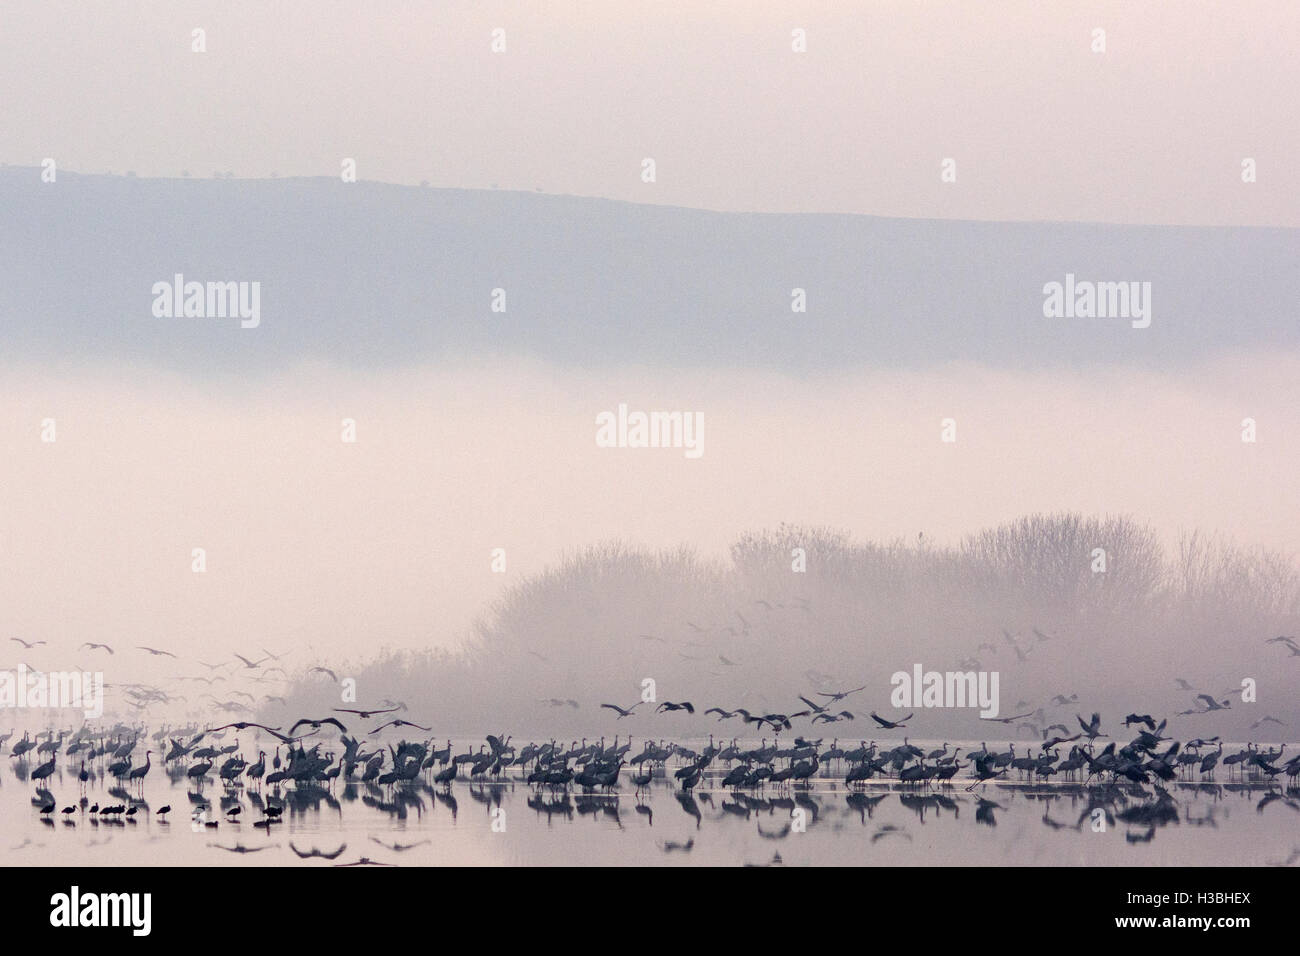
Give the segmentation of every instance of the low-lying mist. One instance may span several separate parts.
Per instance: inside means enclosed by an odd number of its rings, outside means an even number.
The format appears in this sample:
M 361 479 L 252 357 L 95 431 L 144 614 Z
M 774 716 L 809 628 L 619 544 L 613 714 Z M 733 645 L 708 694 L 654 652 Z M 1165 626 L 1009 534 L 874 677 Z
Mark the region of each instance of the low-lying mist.
M 595 732 L 732 728 L 682 714 L 617 721 L 598 703 L 632 704 L 644 677 L 656 679 L 659 698 L 790 712 L 826 681 L 871 686 L 845 703 L 851 711 L 888 710 L 888 675 L 916 664 L 943 671 L 970 657 L 1001 673 L 1002 709 L 1078 692 L 1080 709 L 1189 709 L 1192 695 L 1175 690 L 1175 676 L 1215 695 L 1249 675 L 1260 679 L 1260 710 L 1285 719 L 1291 660 L 1263 638 L 1296 632 L 1286 624 L 1288 582 L 1300 516 L 1286 500 L 1300 454 L 1293 417 L 1300 366 L 1292 355 L 1254 356 L 1161 373 L 1117 367 L 1012 371 L 965 365 L 802 379 L 753 370 L 575 369 L 519 360 L 450 361 L 378 374 L 303 365 L 264 379 L 164 374 L 150 367 L 10 368 L 0 375 L 0 405 L 9 410 L 0 441 L 0 624 L 8 636 L 49 642 L 30 651 L 9 643 L 8 667 L 102 668 L 111 687 L 209 674 L 201 665 L 276 652 L 292 675 L 318 663 L 359 677 L 361 706 L 400 697 L 441 731 Z M 598 448 L 595 416 L 620 406 L 701 413 L 704 455 L 691 460 L 679 449 Z M 1060 543 L 1054 523 L 1023 539 L 1015 562 L 978 536 L 1029 514 L 1096 515 Z M 915 733 L 973 733 L 991 726 L 931 711 L 915 720 Z M 324 687 L 300 685 L 288 710 L 341 705 Z M 1105 542 L 1108 516 L 1130 516 L 1140 531 Z M 239 688 L 260 698 L 283 691 L 237 669 Z M 216 716 L 190 683 L 184 708 L 200 721 Z M 790 572 L 793 537 L 806 539 L 807 573 Z M 1108 548 L 1109 571 L 1091 574 L 1092 548 Z M 1005 628 L 1032 650 L 1022 663 L 1001 633 Z M 870 737 L 860 719 L 825 729 Z M 86 640 L 113 644 L 118 654 L 78 650 Z M 1199 529 L 1198 564 L 1179 552 Z M 1240 440 L 1245 417 L 1257 422 L 1257 442 Z M 341 441 L 342 420 L 356 421 L 356 443 Z M 581 708 L 540 706 L 538 699 L 578 700 Z M 956 442 L 941 441 L 943 418 L 954 419 Z M 57 441 L 41 442 L 44 420 L 57 422 Z M 193 573 L 193 548 L 205 549 L 206 571 Z M 1034 579 L 1016 589 L 1015 568 L 1033 568 Z M 171 651 L 178 659 L 149 656 L 138 644 Z
M 891 674 L 902 669 L 999 671 L 1002 716 L 1039 711 L 1028 723 L 1040 729 L 1059 721 L 1077 734 L 1074 714 L 1100 710 L 1111 734 L 1127 712 L 1170 716 L 1179 733 L 1248 735 L 1250 739 L 1286 739 L 1284 727 L 1248 728 L 1267 713 L 1291 724 L 1299 714 L 1294 693 L 1298 661 L 1267 638 L 1294 633 L 1300 606 L 1300 577 L 1288 558 L 1191 533 L 1167 554 L 1152 529 L 1125 517 L 1097 518 L 1060 514 L 1030 516 L 971 535 L 954 547 L 932 547 L 923 541 L 862 543 L 831 530 L 785 526 L 740 537 L 724 561 L 702 558 L 688 549 L 653 551 L 612 543 L 589 547 L 511 588 L 478 625 L 472 642 L 461 652 L 393 651 L 351 670 L 360 701 L 402 700 L 411 718 L 452 736 L 462 733 L 671 736 L 687 733 L 759 734 L 736 719 L 722 725 L 702 712 L 710 706 L 789 714 L 807 708 L 797 697 L 866 687 L 832 708 L 854 712 L 856 719 L 823 726 L 816 735 L 870 738 L 880 734 L 867 712 L 900 718 L 889 706 Z M 978 722 L 975 711 L 910 709 L 917 712 L 907 731 L 916 737 L 1014 738 L 1010 727 Z M 338 687 L 314 673 L 295 682 L 287 704 L 263 714 L 277 723 L 338 706 Z M 624 720 L 599 704 L 634 705 L 646 679 L 654 680 L 657 700 L 691 701 L 697 713 L 655 713 L 648 703 Z M 1194 708 L 1200 691 L 1237 706 L 1231 714 L 1175 716 Z M 1241 704 L 1242 679 L 1257 681 L 1257 704 Z M 1095 549 L 1105 549 L 1105 571 L 1100 571 Z

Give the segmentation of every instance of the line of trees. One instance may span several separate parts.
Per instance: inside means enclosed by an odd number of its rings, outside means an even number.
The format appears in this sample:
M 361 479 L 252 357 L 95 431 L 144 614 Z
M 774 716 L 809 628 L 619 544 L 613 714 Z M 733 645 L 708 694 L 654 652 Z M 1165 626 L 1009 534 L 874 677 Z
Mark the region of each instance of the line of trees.
M 657 699 L 691 699 L 698 705 L 696 718 L 676 715 L 672 731 L 721 729 L 697 712 L 712 704 L 789 712 L 800 706 L 796 696 L 837 685 L 870 687 L 852 704 L 865 712 L 887 707 L 888 675 L 918 662 L 935 669 L 999 669 L 1007 707 L 1020 700 L 1036 705 L 1054 693 L 1079 693 L 1081 708 L 1188 708 L 1191 696 L 1174 688 L 1175 676 L 1217 693 L 1246 675 L 1261 679 L 1261 691 L 1297 698 L 1266 637 L 1296 633 L 1300 612 L 1300 576 L 1291 558 L 1193 531 L 1167 550 L 1151 528 L 1130 518 L 1036 513 L 978 532 L 949 548 L 918 541 L 856 542 L 839 530 L 784 525 L 740 536 L 725 559 L 707 558 L 685 548 L 655 552 L 616 541 L 595 545 L 516 585 L 480 620 L 460 651 L 389 651 L 354 665 L 361 700 L 400 699 L 445 734 L 498 732 L 590 734 L 604 729 L 663 735 L 669 718 L 615 720 L 601 703 L 633 704 L 651 679 Z M 337 689 L 307 674 L 292 689 L 283 716 L 337 704 Z M 964 715 L 935 715 L 934 732 L 959 732 Z M 834 727 L 848 737 L 872 734 L 859 722 Z

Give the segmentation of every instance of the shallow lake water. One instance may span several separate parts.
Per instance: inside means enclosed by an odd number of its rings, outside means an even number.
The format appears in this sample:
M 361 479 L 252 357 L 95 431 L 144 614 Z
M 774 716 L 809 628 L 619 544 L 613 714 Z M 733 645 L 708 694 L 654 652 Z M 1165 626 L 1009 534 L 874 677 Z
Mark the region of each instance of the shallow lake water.
M 8 769 L 0 778 L 1 852 L 7 865 L 339 865 L 364 860 L 395 865 L 1018 865 L 1275 865 L 1300 860 L 1300 790 L 1219 771 L 1217 781 L 1172 781 L 1162 792 L 1152 785 L 1022 781 L 1015 774 L 970 789 L 965 769 L 950 785 L 920 786 L 875 779 L 860 789 L 846 788 L 842 763 L 828 767 L 808 785 L 734 793 L 720 786 L 724 765 L 685 795 L 671 779 L 678 764 L 670 761 L 666 775 L 638 792 L 626 772 L 614 792 L 536 789 L 524 783 L 521 769 L 509 767 L 500 780 L 457 780 L 449 787 L 430 784 L 430 775 L 397 789 L 352 783 L 302 789 L 291 786 L 224 785 L 212 778 L 197 787 L 183 771 L 154 766 L 139 789 L 99 776 L 83 787 L 72 758 L 44 783 L 58 808 L 46 817 L 38 811 L 49 798 L 23 777 L 35 765 L 8 758 Z M 89 812 L 94 804 L 136 806 L 135 815 L 107 821 Z M 283 804 L 282 821 L 263 829 L 263 807 Z

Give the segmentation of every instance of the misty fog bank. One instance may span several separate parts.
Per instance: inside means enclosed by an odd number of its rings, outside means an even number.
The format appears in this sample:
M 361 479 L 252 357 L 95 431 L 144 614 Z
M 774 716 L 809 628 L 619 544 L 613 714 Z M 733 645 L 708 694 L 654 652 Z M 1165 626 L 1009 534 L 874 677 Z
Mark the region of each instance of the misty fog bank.
M 1300 575 L 1289 557 L 1191 533 L 1168 553 L 1150 528 L 1127 518 L 1036 515 L 984 530 L 949 548 L 921 542 L 857 543 L 841 532 L 788 526 L 743 536 L 733 544 L 728 560 L 705 560 L 688 549 L 653 552 L 613 543 L 591 547 L 513 587 L 479 623 L 474 640 L 463 653 L 400 652 L 369 661 L 358 655 L 344 673 L 355 678 L 362 706 L 386 697 L 407 703 L 409 719 L 432 723 L 438 733 L 592 734 L 621 732 L 653 737 L 703 733 L 759 735 L 736 720 L 721 725 L 702 713 L 709 706 L 789 713 L 806 708 L 797 696 L 867 687 L 842 702 L 858 719 L 812 729 L 815 735 L 871 738 L 884 734 L 866 718 L 871 709 L 899 719 L 889 705 L 891 674 L 920 664 L 927 670 L 999 671 L 1002 716 L 1039 711 L 1029 723 L 1041 729 L 1060 720 L 1077 733 L 1073 714 L 1101 710 L 1111 734 L 1128 711 L 1168 716 L 1180 735 L 1249 734 L 1251 739 L 1286 739 L 1286 728 L 1270 727 L 1252 735 L 1247 726 L 1267 713 L 1290 722 L 1300 715 L 1294 692 L 1297 661 L 1266 638 L 1294 633 L 1300 610 Z M 917 737 L 1015 738 L 1013 729 L 976 720 L 976 711 L 917 710 L 907 732 Z M 338 687 L 314 673 L 296 682 L 287 704 L 264 715 L 276 722 L 337 705 Z M 657 700 L 692 701 L 697 712 L 654 715 L 648 703 L 632 718 L 618 720 L 601 702 L 628 707 L 639 699 L 645 679 L 654 680 Z M 1201 691 L 1238 703 L 1238 713 L 1177 717 Z M 1258 684 L 1258 704 L 1240 704 L 1240 680 L 1249 676 Z M 1097 571 L 1096 548 L 1106 550 L 1106 571 Z M 1175 678 L 1184 678 L 1195 691 L 1178 691 Z M 1079 701 L 1053 707 L 1055 694 Z
M 150 644 L 188 656 L 293 647 L 306 656 L 338 661 L 392 648 L 460 647 L 476 619 L 509 588 L 555 567 L 562 556 L 610 539 L 653 551 L 688 546 L 706 560 L 719 560 L 745 531 L 785 522 L 843 529 L 857 541 L 926 540 L 939 547 L 1027 512 L 1130 514 L 1151 525 L 1167 550 L 1195 528 L 1290 554 L 1300 534 L 1296 511 L 1286 504 L 1300 450 L 1292 427 L 1300 368 L 1290 356 L 1253 356 L 1173 377 L 1121 369 L 1025 376 L 960 365 L 927 372 L 861 372 L 810 384 L 759 372 L 692 373 L 639 367 L 579 373 L 531 363 L 436 366 L 381 378 L 306 366 L 271 383 L 204 383 L 129 367 L 5 372 L 0 378 L 0 402 L 11 411 L 0 439 L 0 517 L 3 624 L 9 633 L 65 646 L 71 639 Z M 704 455 L 691 461 L 678 449 L 597 448 L 595 418 L 619 405 L 699 411 L 705 418 Z M 1258 421 L 1258 442 L 1242 443 L 1239 422 L 1248 414 Z M 191 552 L 206 549 L 207 573 L 192 573 Z M 356 420 L 357 442 L 341 442 L 342 419 Z M 956 420 L 956 442 L 941 442 L 942 418 Z M 57 442 L 39 440 L 46 417 L 57 422 Z M 505 573 L 493 573 L 491 553 L 505 549 Z

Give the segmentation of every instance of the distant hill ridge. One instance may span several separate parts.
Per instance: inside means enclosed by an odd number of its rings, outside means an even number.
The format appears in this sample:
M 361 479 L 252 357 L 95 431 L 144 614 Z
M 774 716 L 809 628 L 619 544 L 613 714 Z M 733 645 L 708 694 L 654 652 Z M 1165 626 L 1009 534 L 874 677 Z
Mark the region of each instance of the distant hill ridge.
M 854 215 L 725 213 L 545 194 L 424 188 L 326 179 L 153 179 L 60 172 L 56 184 L 42 184 L 37 168 L 0 168 L 0 346 L 11 360 L 104 358 L 146 362 L 175 370 L 257 371 L 311 358 L 356 368 L 380 368 L 448 357 L 521 356 L 581 367 L 616 365 L 758 368 L 803 375 L 854 367 L 923 367 L 957 360 L 1021 369 L 1120 362 L 1166 368 L 1232 350 L 1296 350 L 1300 345 L 1300 230 L 887 219 Z M 238 319 L 154 317 L 151 288 L 180 274 L 188 281 L 260 282 L 261 318 L 256 328 L 241 328 Z M 1095 282 L 1150 282 L 1151 326 L 1137 329 L 1125 318 L 1044 317 L 1044 285 Z M 795 288 L 805 290 L 807 312 L 792 312 Z M 493 289 L 505 290 L 505 312 L 492 312 Z

